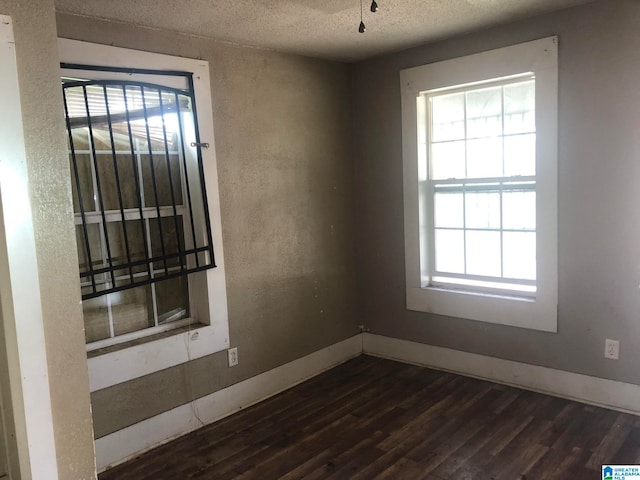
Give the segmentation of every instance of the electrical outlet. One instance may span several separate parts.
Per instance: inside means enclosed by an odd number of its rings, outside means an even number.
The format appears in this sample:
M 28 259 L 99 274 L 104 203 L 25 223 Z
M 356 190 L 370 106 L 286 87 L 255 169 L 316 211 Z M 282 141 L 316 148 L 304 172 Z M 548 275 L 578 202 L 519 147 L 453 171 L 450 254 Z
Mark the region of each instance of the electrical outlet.
M 232 367 L 238 365 L 238 351 L 237 347 L 232 348 L 228 349 L 228 361 L 229 367 Z
M 617 340 L 606 339 L 605 344 L 605 352 L 604 357 L 610 359 L 615 360 L 619 360 L 619 341 Z

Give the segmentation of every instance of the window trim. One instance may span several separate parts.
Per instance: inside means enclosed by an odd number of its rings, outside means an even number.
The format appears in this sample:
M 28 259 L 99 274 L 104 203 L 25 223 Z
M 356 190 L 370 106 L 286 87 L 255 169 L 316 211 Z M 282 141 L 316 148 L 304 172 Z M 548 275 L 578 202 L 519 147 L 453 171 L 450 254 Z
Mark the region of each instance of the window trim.
M 203 325 L 196 325 L 187 331 L 88 358 L 91 392 L 105 388 L 229 348 L 229 334 L 225 271 L 218 182 L 208 61 L 178 57 L 59 38 L 58 43 L 61 63 L 106 66 L 125 68 L 134 66 L 139 69 L 193 72 L 194 93 L 198 107 L 198 121 L 203 142 L 209 143 L 210 148 L 202 150 L 204 172 L 211 223 L 211 230 L 216 257 L 216 268 L 195 274 L 207 279 L 200 283 L 192 292 L 190 283 L 190 296 L 202 297 L 203 301 L 196 302 L 192 313 Z
M 405 241 L 406 300 L 408 309 L 455 317 L 551 332 L 557 332 L 557 106 L 558 84 L 557 61 L 557 36 L 542 39 L 462 57 L 403 70 L 400 74 L 401 87 Z M 425 219 L 420 204 L 426 193 L 419 187 L 417 98 L 423 92 L 455 86 L 480 84 L 495 79 L 521 74 L 532 71 L 536 79 L 536 166 L 537 290 L 535 298 L 510 294 L 472 291 L 461 288 L 429 287 L 429 278 L 424 276 L 424 238 Z

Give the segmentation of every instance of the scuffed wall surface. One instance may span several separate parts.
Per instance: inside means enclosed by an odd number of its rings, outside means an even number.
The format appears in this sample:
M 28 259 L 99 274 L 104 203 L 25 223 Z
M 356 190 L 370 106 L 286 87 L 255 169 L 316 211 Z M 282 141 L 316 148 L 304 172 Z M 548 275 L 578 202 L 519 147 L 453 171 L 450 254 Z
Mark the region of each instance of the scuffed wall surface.
M 199 38 L 66 15 L 58 15 L 58 30 L 61 37 L 207 60 L 211 69 L 211 85 L 218 170 L 219 175 L 231 345 L 239 348 L 239 365 L 229 370 L 225 351 L 94 393 L 92 397 L 96 432 L 99 437 L 308 354 L 356 334 L 358 322 L 355 307 L 355 250 L 353 226 L 353 181 L 350 152 L 350 69 L 347 65 L 234 46 Z M 201 132 L 205 142 L 208 132 Z

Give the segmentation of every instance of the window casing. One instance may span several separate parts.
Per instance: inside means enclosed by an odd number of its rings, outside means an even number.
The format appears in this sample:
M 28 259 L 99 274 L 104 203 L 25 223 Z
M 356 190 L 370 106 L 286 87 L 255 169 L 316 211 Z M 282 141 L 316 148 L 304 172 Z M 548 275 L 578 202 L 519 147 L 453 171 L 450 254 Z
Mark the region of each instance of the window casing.
M 78 81 L 89 79 L 89 83 L 70 84 L 86 114 L 76 113 L 70 141 L 79 146 L 77 154 L 88 157 L 78 162 L 86 172 L 78 178 L 71 165 L 73 194 L 86 193 L 84 214 L 76 198 L 74 206 L 80 268 L 84 273 L 81 285 L 84 301 L 86 332 L 90 350 L 184 326 L 171 333 L 96 351 L 89 355 L 90 382 L 92 391 L 122 382 L 228 348 L 229 343 L 225 276 L 208 64 L 204 61 L 155 54 L 64 39 L 60 39 L 61 77 Z M 98 192 L 96 173 L 100 168 L 104 185 L 115 185 L 116 171 L 122 175 L 121 189 L 111 188 L 110 193 Z M 94 129 L 94 138 L 89 133 L 88 118 L 113 117 Z M 111 252 L 107 252 L 106 236 L 110 236 Z M 93 95 L 103 100 L 83 102 Z M 121 107 L 105 112 L 107 104 Z M 87 245 L 96 252 L 89 259 Z M 122 108 L 126 96 L 129 108 Z M 75 95 L 67 88 L 66 97 Z M 125 243 L 125 224 L 129 241 Z M 209 148 L 197 148 L 205 142 Z
M 420 311 L 554 332 L 557 327 L 557 37 L 540 40 L 401 71 L 403 123 L 403 145 L 407 308 Z

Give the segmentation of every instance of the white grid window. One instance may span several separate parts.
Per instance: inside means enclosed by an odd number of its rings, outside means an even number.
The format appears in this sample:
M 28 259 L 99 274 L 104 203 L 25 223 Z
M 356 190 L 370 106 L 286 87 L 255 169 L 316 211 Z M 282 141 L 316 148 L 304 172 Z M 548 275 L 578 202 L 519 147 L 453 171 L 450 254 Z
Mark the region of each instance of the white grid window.
M 427 116 L 418 120 L 418 127 L 427 130 L 419 133 L 420 151 L 427 152 L 426 190 L 430 193 L 425 197 L 429 231 L 428 252 L 432 285 L 463 285 L 467 288 L 514 290 L 520 292 L 535 293 L 536 270 L 535 77 L 528 73 L 519 76 L 484 83 L 480 86 L 447 89 L 423 93 L 417 102 L 426 102 L 427 108 L 418 108 L 418 114 Z
M 557 115 L 558 61 L 557 36 L 411 68 L 401 71 L 406 289 L 407 309 L 429 313 L 552 332 L 557 330 Z

